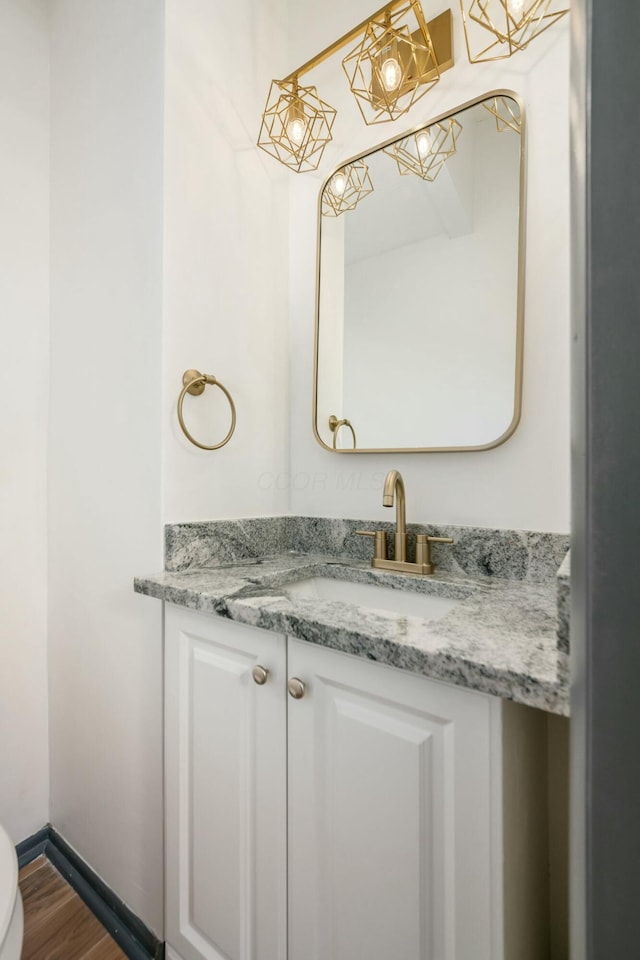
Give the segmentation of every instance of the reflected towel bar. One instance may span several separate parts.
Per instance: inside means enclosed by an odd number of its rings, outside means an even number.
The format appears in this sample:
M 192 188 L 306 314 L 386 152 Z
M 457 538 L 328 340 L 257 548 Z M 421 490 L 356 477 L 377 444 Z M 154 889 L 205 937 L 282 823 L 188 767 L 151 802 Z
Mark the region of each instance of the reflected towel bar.
M 357 442 L 355 430 L 351 422 L 347 419 L 339 419 L 333 414 L 329 419 L 329 425 L 330 429 L 333 433 L 333 448 L 337 450 L 337 442 L 339 430 L 344 426 L 351 430 L 353 440 L 353 449 L 357 449 Z

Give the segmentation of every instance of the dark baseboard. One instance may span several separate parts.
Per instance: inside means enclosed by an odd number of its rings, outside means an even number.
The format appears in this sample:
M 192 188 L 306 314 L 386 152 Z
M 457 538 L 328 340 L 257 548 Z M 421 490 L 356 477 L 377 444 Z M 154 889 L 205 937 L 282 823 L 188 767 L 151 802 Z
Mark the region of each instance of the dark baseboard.
M 48 823 L 46 826 L 30 837 L 21 842 L 16 847 L 19 869 L 46 852 L 46 848 L 49 841 L 51 827 Z
M 16 847 L 20 868 L 43 853 L 81 898 L 130 960 L 164 960 L 165 953 L 164 945 L 91 868 L 66 842 L 50 824 Z

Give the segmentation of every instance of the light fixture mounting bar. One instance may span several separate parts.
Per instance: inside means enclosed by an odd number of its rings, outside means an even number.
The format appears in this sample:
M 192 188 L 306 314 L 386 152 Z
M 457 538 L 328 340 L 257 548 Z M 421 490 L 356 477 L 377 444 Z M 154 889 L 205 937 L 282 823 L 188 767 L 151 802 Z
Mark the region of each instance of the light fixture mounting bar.
M 284 82 L 293 82 L 320 64 L 347 45 L 364 32 L 371 21 L 381 17 L 402 4 L 405 0 L 394 0 L 396 1 L 383 7 L 308 61 L 293 71 L 285 78 Z M 441 73 L 449 69 L 454 65 L 452 39 L 452 12 L 450 8 L 428 22 L 427 27 L 432 41 L 435 58 Z

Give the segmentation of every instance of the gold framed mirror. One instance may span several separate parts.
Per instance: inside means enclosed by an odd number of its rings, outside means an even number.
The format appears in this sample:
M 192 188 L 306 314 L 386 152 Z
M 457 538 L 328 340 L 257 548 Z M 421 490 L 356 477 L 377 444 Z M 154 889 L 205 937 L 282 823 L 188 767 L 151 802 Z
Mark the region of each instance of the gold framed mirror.
M 338 453 L 411 452 L 464 452 L 488 450 L 505 442 L 515 432 L 521 416 L 523 359 L 526 207 L 526 122 L 524 104 L 512 90 L 494 90 L 345 162 L 329 174 L 319 195 L 313 418 L 314 435 L 323 448 Z

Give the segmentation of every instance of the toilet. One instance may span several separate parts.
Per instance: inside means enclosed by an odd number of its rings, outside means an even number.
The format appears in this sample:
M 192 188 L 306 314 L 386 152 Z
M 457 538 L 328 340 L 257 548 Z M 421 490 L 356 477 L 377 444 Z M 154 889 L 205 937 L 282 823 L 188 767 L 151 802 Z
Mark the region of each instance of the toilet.
M 18 863 L 15 849 L 5 830 L 0 825 L 0 960 L 20 960 L 23 936 L 23 911 L 22 902 L 18 885 Z

